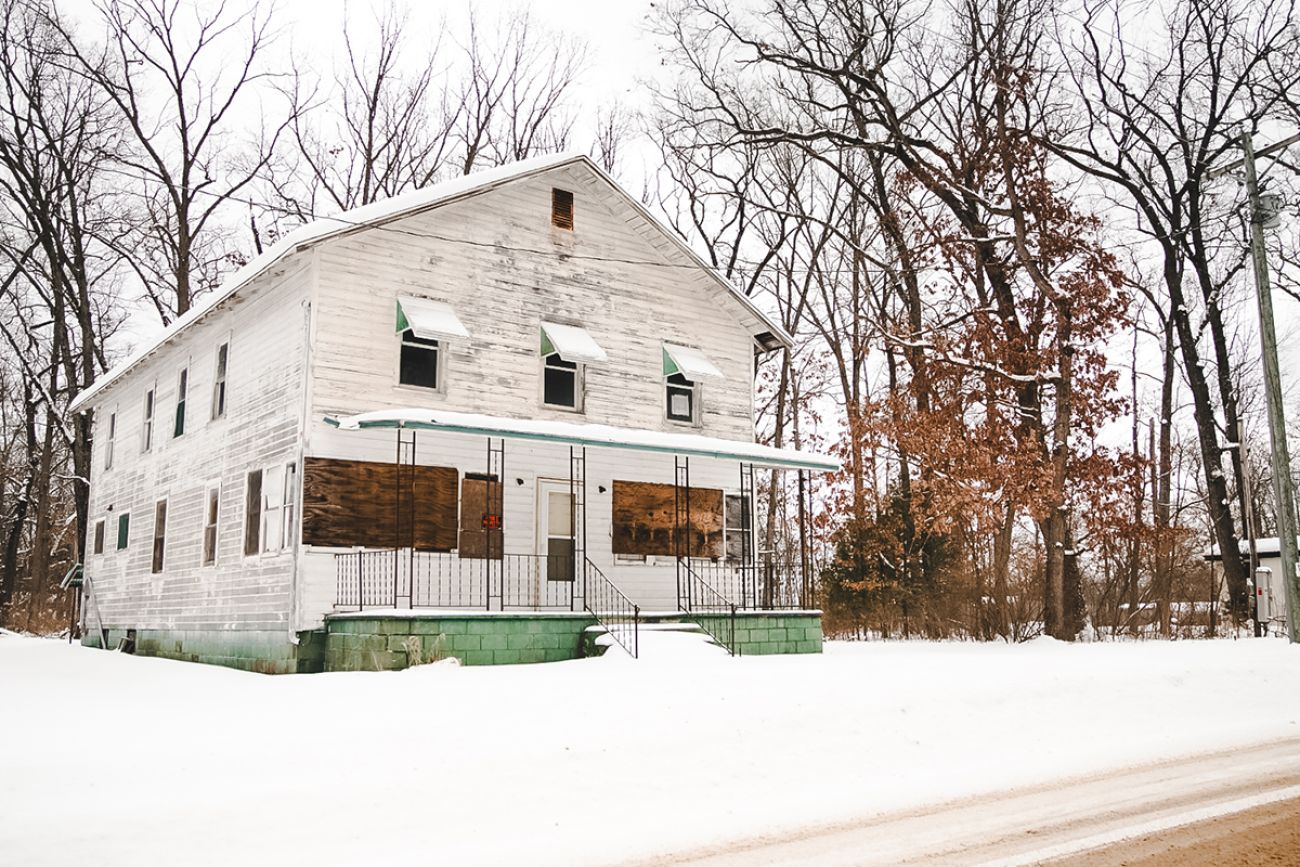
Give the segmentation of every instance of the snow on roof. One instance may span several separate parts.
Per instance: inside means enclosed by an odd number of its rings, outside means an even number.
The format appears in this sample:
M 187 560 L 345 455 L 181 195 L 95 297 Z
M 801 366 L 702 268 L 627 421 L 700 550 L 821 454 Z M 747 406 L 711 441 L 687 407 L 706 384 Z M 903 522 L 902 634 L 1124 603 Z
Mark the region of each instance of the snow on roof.
M 302 247 L 345 232 L 378 224 L 492 186 L 575 162 L 582 162 L 622 193 L 622 188 L 599 166 L 583 153 L 563 152 L 532 158 L 472 173 L 316 220 L 296 228 L 226 279 L 218 289 L 175 320 L 155 337 L 146 341 L 77 396 L 70 408 L 77 412 L 102 391 L 185 329 L 231 297 L 240 289 L 283 257 Z M 793 338 L 720 273 L 709 265 L 681 238 L 633 197 L 624 192 L 624 196 L 641 214 L 675 241 L 697 264 L 725 286 L 732 296 L 788 347 Z
M 1280 542 L 1279 537 L 1258 537 L 1255 541 L 1257 554 L 1261 556 L 1280 556 Z M 1204 559 L 1214 561 L 1221 559 L 1220 549 L 1218 545 L 1213 545 L 1204 555 Z M 1239 539 L 1238 543 L 1239 551 L 1243 554 L 1249 553 L 1250 549 L 1249 539 Z
M 344 430 L 357 430 L 369 428 L 428 428 L 454 432 L 574 444 L 740 460 L 777 468 L 835 471 L 841 466 L 836 458 L 815 453 L 776 448 L 750 442 L 735 441 L 689 433 L 668 432 L 559 421 L 511 418 L 419 408 L 404 408 L 369 412 L 341 418 L 326 417 L 326 422 Z

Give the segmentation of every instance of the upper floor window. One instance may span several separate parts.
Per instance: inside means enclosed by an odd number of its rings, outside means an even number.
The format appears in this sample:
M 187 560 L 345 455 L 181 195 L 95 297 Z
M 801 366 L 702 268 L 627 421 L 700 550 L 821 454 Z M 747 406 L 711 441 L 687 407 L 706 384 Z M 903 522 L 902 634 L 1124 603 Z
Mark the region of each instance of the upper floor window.
M 97 555 L 104 553 L 105 535 L 105 521 L 102 519 L 96 521 L 94 526 L 93 549 L 93 553 Z
M 143 409 L 142 436 L 141 443 L 142 451 L 146 452 L 150 450 L 152 446 L 154 424 L 156 388 L 151 388 L 146 392 Z
M 187 398 L 188 392 L 188 368 L 183 368 L 180 372 L 177 384 L 177 395 L 174 420 L 173 437 L 181 437 L 185 431 Z
M 113 465 L 114 452 L 116 429 L 116 412 L 114 411 L 108 416 L 104 466 L 105 470 L 111 469 Z
M 666 414 L 670 420 L 688 423 L 696 423 L 696 409 L 698 404 L 697 395 L 697 385 L 686 378 L 681 373 L 666 376 Z
M 582 367 L 576 363 L 564 360 L 558 353 L 554 352 L 544 357 L 543 403 L 549 406 L 578 410 L 580 405 Z
M 402 332 L 400 353 L 399 376 L 399 384 L 435 389 L 440 387 L 441 349 L 440 340 L 418 337 L 412 329 Z
M 664 342 L 662 351 L 663 372 L 665 379 L 665 418 L 675 422 L 701 424 L 701 381 L 708 379 L 723 379 L 723 374 L 700 349 Z
M 213 420 L 222 418 L 226 415 L 227 399 L 227 381 L 229 357 L 229 342 L 221 344 L 217 351 L 212 398 L 211 416 Z
M 608 361 L 607 355 L 586 330 L 578 326 L 547 322 L 542 322 L 541 327 L 542 386 L 542 401 L 544 406 L 582 411 L 585 397 L 585 370 L 588 364 L 598 364 Z

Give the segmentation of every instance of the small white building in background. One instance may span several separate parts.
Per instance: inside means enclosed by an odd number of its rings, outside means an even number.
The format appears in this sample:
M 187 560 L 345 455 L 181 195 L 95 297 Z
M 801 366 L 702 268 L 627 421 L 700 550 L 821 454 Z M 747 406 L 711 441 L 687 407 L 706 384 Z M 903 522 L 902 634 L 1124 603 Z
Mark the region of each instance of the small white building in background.
M 1287 597 L 1281 560 L 1280 541 L 1278 537 L 1265 537 L 1254 540 L 1259 565 L 1255 572 L 1254 587 L 1254 597 L 1260 621 L 1270 635 L 1287 635 L 1288 611 Z M 1210 562 L 1219 562 L 1221 558 L 1217 545 L 1205 556 Z M 1248 557 L 1250 550 L 1249 540 L 1240 540 L 1239 546 L 1243 556 Z
M 80 396 L 74 410 L 93 413 L 93 449 L 85 562 L 84 641 L 116 645 L 125 636 L 142 652 L 275 671 L 320 668 L 319 647 L 310 660 L 298 649 L 334 616 L 379 609 L 508 612 L 600 613 L 602 606 L 629 620 L 642 611 L 714 611 L 810 608 L 807 557 L 766 558 L 756 532 L 755 468 L 802 473 L 834 470 L 835 459 L 755 444 L 753 384 L 758 357 L 789 347 L 791 337 L 585 156 L 559 154 L 485 171 L 309 224 L 292 232 Z M 812 628 L 783 621 L 772 629 L 737 630 L 731 617 L 732 651 L 750 639 L 752 652 L 810 651 Z M 559 659 L 574 648 L 496 638 L 467 642 L 471 662 Z M 351 664 L 382 639 L 349 648 Z

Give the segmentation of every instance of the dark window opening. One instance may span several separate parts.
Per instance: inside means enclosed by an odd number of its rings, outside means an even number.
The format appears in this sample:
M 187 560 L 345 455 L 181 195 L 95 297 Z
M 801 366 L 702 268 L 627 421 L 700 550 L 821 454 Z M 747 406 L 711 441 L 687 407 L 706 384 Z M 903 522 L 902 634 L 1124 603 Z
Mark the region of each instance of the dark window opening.
M 247 474 L 244 552 L 246 556 L 258 554 L 260 550 L 260 534 L 262 507 L 262 486 L 263 474 L 260 469 Z
M 207 500 L 205 510 L 205 517 L 203 543 L 203 555 L 202 564 L 206 566 L 215 563 L 217 547 L 217 539 L 219 504 L 219 489 L 213 488 L 207 492 Z
M 552 193 L 552 213 L 551 218 L 553 226 L 571 231 L 574 227 L 574 194 L 570 191 L 553 188 Z
M 695 421 L 695 384 L 687 379 L 681 374 L 671 374 L 666 381 L 666 397 L 667 403 L 666 410 L 668 418 L 676 421 L 691 422 Z
M 124 513 L 119 515 L 118 519 L 117 540 L 116 549 L 120 551 L 127 549 L 129 538 L 130 513 Z
M 100 520 L 95 523 L 94 534 L 93 553 L 97 555 L 103 553 L 105 541 L 105 520 Z
M 183 369 L 180 373 L 178 381 L 177 396 L 173 434 L 174 438 L 182 436 L 185 431 L 187 395 L 188 391 L 188 369 Z
M 166 526 L 167 504 L 166 500 L 161 500 L 156 503 L 154 523 L 151 571 L 156 574 L 162 572 L 164 567 L 164 557 Z
M 212 400 L 212 410 L 211 415 L 212 419 L 219 419 L 224 417 L 226 412 L 226 401 L 227 397 L 226 386 L 228 367 L 229 344 L 225 343 L 218 348 Z
M 578 409 L 578 367 L 576 363 L 563 360 L 558 354 L 553 353 L 544 359 L 544 401 L 545 405 L 574 409 Z
M 400 384 L 436 389 L 439 385 L 439 341 L 417 337 L 408 329 L 402 335 L 399 380 Z

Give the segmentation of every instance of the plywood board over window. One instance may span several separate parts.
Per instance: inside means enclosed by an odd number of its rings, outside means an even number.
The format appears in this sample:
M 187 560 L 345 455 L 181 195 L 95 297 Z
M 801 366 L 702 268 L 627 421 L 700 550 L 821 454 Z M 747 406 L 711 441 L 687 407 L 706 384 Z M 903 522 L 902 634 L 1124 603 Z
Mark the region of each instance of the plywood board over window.
M 412 545 L 419 550 L 451 551 L 457 543 L 457 471 L 452 467 L 404 466 L 388 463 L 309 458 L 303 461 L 303 542 L 310 545 L 340 547 L 404 547 Z M 413 529 L 411 524 L 412 506 L 414 518 Z
M 667 484 L 614 480 L 612 494 L 613 554 L 674 556 L 673 532 L 675 523 L 675 486 Z M 723 556 L 723 495 L 721 490 L 691 487 L 690 492 L 690 555 L 696 557 L 715 558 Z
M 503 553 L 501 520 L 500 488 L 496 490 L 494 498 L 498 500 L 492 509 L 488 509 L 488 493 L 489 481 L 481 476 L 476 477 L 467 475 L 461 484 L 459 555 L 463 558 L 484 559 L 488 558 L 490 533 L 492 544 L 491 549 L 492 559 L 502 559 Z

